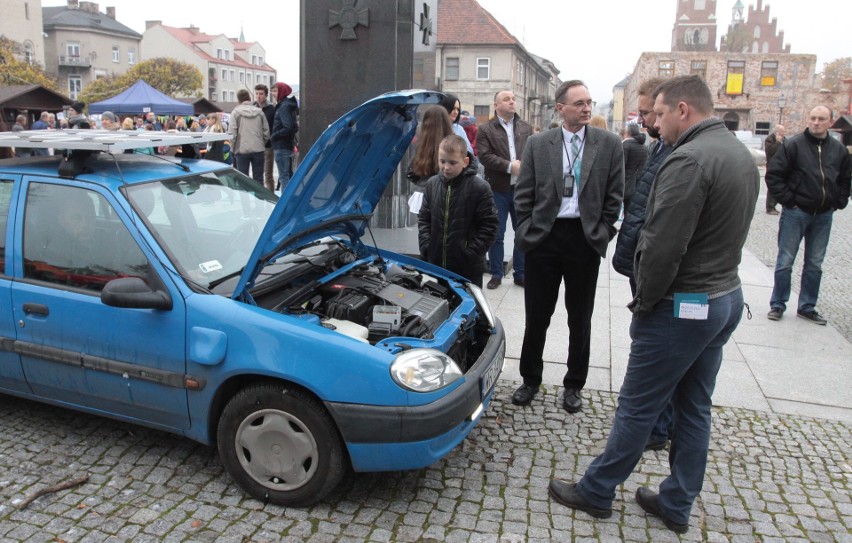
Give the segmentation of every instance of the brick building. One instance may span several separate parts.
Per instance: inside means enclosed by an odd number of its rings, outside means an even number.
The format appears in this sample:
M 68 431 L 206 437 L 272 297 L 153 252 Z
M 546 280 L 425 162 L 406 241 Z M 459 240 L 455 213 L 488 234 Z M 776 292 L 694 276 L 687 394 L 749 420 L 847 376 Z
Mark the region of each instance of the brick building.
M 790 54 L 790 44 L 784 44 L 784 33 L 777 30 L 777 19 L 769 19 L 769 7 L 758 0 L 756 7 L 749 6 L 747 19 L 743 15 L 743 4 L 738 0 L 734 4 L 732 22 L 718 49 L 708 40 L 715 36 L 715 0 L 679 0 L 673 35 L 672 51 L 666 52 L 646 52 L 641 54 L 624 88 L 624 104 L 620 121 L 625 122 L 635 117 L 637 108 L 637 88 L 642 81 L 652 77 L 668 77 L 696 74 L 706 81 L 714 96 L 715 114 L 722 119 L 731 130 L 749 130 L 760 136 L 768 135 L 776 124 L 785 124 L 790 134 L 804 130 L 809 112 L 817 103 L 835 109 L 844 107 L 842 96 L 819 90 L 819 77 L 816 73 L 816 54 Z M 705 30 L 708 42 L 704 42 Z M 620 119 L 613 119 L 615 125 Z

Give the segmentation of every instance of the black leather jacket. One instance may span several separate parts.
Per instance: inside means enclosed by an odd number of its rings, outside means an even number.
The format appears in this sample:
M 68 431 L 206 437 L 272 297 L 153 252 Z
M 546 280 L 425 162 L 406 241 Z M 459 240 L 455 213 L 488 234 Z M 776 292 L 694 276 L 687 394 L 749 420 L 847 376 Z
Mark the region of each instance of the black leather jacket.
M 806 129 L 803 133 L 787 138 L 768 164 L 765 178 L 767 186 L 777 201 L 787 208 L 797 207 L 809 213 L 821 213 L 847 207 L 850 195 L 850 178 L 852 178 L 852 159 L 844 145 L 829 136 L 823 139 L 816 138 Z

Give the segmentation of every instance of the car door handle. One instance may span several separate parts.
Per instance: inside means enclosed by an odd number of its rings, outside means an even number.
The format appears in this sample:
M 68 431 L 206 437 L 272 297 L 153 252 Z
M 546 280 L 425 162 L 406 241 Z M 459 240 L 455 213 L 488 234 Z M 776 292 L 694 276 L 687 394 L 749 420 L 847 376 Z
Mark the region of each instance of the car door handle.
M 36 315 L 49 316 L 49 310 L 47 306 L 42 304 L 29 303 L 25 303 L 23 306 L 24 313 L 29 315 L 31 314 Z

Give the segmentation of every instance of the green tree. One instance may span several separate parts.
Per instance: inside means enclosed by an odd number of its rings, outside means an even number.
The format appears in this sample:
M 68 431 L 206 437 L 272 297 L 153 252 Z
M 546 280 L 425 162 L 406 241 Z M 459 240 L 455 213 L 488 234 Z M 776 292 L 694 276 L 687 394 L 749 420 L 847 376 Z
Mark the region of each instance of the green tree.
M 139 63 L 122 75 L 100 78 L 88 84 L 80 94 L 79 99 L 87 103 L 104 100 L 122 92 L 141 79 L 156 89 L 169 96 L 186 96 L 199 95 L 203 80 L 201 72 L 191 64 L 168 58 L 154 58 Z
M 844 92 L 848 90 L 848 84 L 842 82 L 845 79 L 852 79 L 852 57 L 842 57 L 830 62 L 825 63 L 822 74 L 822 87 L 830 90 L 834 92 Z
M 0 86 L 37 84 L 55 91 L 57 90 L 57 84 L 54 78 L 46 74 L 43 67 L 36 63 L 31 64 L 21 60 L 23 53 L 23 48 L 21 44 L 9 39 L 4 36 L 0 36 Z

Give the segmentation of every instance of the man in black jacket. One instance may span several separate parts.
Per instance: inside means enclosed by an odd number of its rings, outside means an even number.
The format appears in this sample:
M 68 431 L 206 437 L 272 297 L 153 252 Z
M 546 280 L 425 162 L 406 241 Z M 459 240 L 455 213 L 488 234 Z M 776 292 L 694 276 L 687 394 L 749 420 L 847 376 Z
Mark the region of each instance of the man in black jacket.
M 767 166 L 777 151 L 783 143 L 785 136 L 785 128 L 781 125 L 777 125 L 774 131 L 764 141 L 764 147 L 766 162 Z M 775 206 L 777 203 L 775 199 L 772 195 L 771 191 L 767 190 L 765 205 L 767 214 L 774 215 L 778 215 L 779 213 Z
M 499 218 L 499 229 L 496 240 L 488 252 L 490 280 L 486 286 L 490 289 L 495 289 L 501 284 L 503 276 L 504 241 L 507 218 L 511 218 L 513 229 L 517 230 L 518 226 L 514 201 L 515 187 L 521 165 L 521 159 L 527 140 L 533 133 L 532 127 L 518 116 L 515 110 L 516 106 L 514 93 L 507 88 L 496 93 L 494 99 L 494 117 L 479 127 L 477 135 L 477 156 L 484 168 L 485 179 L 491 187 Z M 513 252 L 514 283 L 519 286 L 525 286 L 525 254 L 515 245 Z
M 775 198 L 783 207 L 779 225 L 778 245 L 779 249 L 775 267 L 774 286 L 770 301 L 769 320 L 782 319 L 791 290 L 791 270 L 803 237 L 805 251 L 797 315 L 815 324 L 824 325 L 828 322 L 815 310 L 822 273 L 821 267 L 825 256 L 831 229 L 833 211 L 846 208 L 850 195 L 850 181 L 852 177 L 852 161 L 846 147 L 828 135 L 833 113 L 825 106 L 816 106 L 810 112 L 808 126 L 804 132 L 787 139 L 767 166 L 766 183 Z
M 268 100 L 269 90 L 265 84 L 257 84 L 255 87 L 255 100 L 254 105 L 260 108 L 267 120 L 267 123 L 271 130 L 273 126 L 275 111 L 276 109 L 275 104 Z M 275 181 L 273 175 L 274 153 L 271 145 L 271 141 L 267 140 L 265 144 L 264 157 L 264 185 L 272 192 L 275 188 Z

